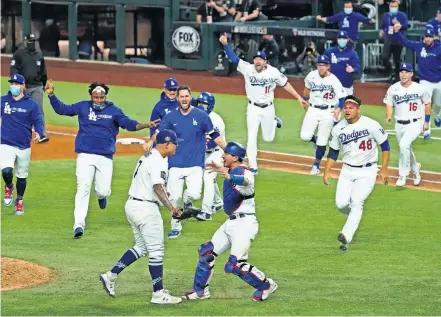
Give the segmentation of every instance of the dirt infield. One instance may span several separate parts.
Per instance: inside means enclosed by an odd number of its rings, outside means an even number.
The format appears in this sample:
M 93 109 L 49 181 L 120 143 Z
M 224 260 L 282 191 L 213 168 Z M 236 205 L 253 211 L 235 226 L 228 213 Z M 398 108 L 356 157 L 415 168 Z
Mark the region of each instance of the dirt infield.
M 55 274 L 48 268 L 29 262 L 17 259 L 7 258 L 0 258 L 1 270 L 1 291 L 5 291 L 36 286 L 47 282 L 55 278 Z

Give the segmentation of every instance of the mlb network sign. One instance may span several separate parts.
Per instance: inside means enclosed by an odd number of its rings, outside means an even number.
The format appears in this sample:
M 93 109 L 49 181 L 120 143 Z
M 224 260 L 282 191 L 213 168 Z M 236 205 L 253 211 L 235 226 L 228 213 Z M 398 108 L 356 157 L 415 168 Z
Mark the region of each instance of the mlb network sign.
M 181 26 L 174 31 L 172 37 L 172 43 L 175 48 L 179 51 L 185 54 L 189 54 L 197 51 L 200 45 L 200 37 L 198 31 L 192 27 L 188 26 Z

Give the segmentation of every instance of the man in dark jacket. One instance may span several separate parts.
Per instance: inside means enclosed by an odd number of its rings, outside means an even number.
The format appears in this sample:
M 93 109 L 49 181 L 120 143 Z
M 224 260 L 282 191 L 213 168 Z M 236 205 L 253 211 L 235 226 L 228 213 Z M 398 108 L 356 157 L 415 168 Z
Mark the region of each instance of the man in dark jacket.
M 56 23 L 55 23 L 53 19 L 46 19 L 46 25 L 43 29 L 40 34 L 39 40 L 40 48 L 45 57 L 60 57 L 60 52 L 58 43 L 61 38 L 60 30 Z
M 279 46 L 275 40 L 273 35 L 263 35 L 263 39 L 259 47 L 259 51 L 264 51 L 267 55 L 268 59 L 268 63 L 272 66 L 278 68 L 279 64 Z
M 46 84 L 47 80 L 47 72 L 43 55 L 41 51 L 36 49 L 36 36 L 32 33 L 25 36 L 25 45 L 17 50 L 12 57 L 10 65 L 10 75 L 17 74 L 22 74 L 25 79 L 26 87 L 26 93 L 30 95 L 31 99 L 37 103 L 43 116 L 43 135 L 39 138 L 39 143 L 43 143 L 49 141 L 49 139 L 46 135 L 44 110 L 43 109 L 43 88 Z

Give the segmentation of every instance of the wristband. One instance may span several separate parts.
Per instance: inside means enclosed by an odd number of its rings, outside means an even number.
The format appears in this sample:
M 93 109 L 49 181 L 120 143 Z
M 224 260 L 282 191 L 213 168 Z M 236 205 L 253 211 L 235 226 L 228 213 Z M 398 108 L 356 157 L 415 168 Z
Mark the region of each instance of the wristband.
M 429 123 L 430 121 L 430 115 L 431 117 L 430 113 L 428 116 L 426 113 L 425 118 L 425 123 Z
M 303 96 L 302 97 L 304 101 L 308 101 L 309 99 L 309 97 Z
M 243 175 L 238 175 L 232 174 L 234 175 L 230 175 L 230 181 L 238 185 L 242 185 L 243 184 L 245 180 L 245 176 Z

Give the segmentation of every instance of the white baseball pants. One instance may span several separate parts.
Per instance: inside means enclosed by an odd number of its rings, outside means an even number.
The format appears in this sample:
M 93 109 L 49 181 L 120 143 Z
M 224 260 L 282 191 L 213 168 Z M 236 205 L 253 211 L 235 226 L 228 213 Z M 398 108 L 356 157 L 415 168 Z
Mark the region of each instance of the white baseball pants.
M 28 173 L 29 168 L 31 153 L 31 148 L 23 149 L 19 149 L 19 148 L 4 144 L 0 144 L 0 170 L 6 168 L 12 168 L 15 170 L 15 174 L 17 178 L 28 178 Z
M 435 83 L 429 82 L 425 80 L 421 80 L 420 83 L 429 93 L 432 97 L 432 117 L 435 118 L 440 118 L 441 112 L 441 82 Z M 429 125 L 429 129 L 424 133 L 430 134 L 431 132 L 431 125 L 432 119 Z
M 336 192 L 336 205 L 339 210 L 347 216 L 347 220 L 342 230 L 349 244 L 357 230 L 362 217 L 364 203 L 372 191 L 375 185 L 377 176 L 377 165 L 375 164 L 369 167 L 363 167 L 359 168 L 353 167 L 343 164 L 343 166 L 338 180 Z
M 262 133 L 262 137 L 265 142 L 272 142 L 275 137 L 275 130 L 277 126 L 277 122 L 275 120 L 275 108 L 273 104 L 265 108 L 262 108 L 248 103 L 247 112 L 247 154 L 249 166 L 250 168 L 257 169 L 257 140 L 259 125 L 261 126 Z
M 352 86 L 348 88 L 344 87 L 343 88 L 346 93 L 346 95 L 352 95 L 354 94 L 354 90 L 353 86 Z
M 310 142 L 317 128 L 317 139 L 316 144 L 319 146 L 326 146 L 329 140 L 330 134 L 332 129 L 334 125 L 333 110 L 331 111 L 328 109 L 323 110 L 315 108 L 310 106 L 307 111 L 304 118 L 301 129 L 300 136 L 303 141 Z
M 85 220 L 87 216 L 90 195 L 90 191 L 93 179 L 95 178 L 95 192 L 98 199 L 109 197 L 111 193 L 111 186 L 113 170 L 113 160 L 103 156 L 94 154 L 80 153 L 77 158 L 76 166 L 77 186 L 77 192 L 75 198 L 74 221 L 73 229 L 80 227 L 85 228 Z
M 412 122 L 406 125 L 400 124 L 397 121 L 395 125 L 396 136 L 399 146 L 400 150 L 399 169 L 399 176 L 408 177 L 411 168 L 414 172 L 417 167 L 417 163 L 415 155 L 412 149 L 412 144 L 419 136 L 423 130 L 423 120 L 421 119 L 415 122 Z
M 214 172 L 210 173 L 205 169 L 203 178 L 204 184 L 204 189 L 202 207 L 202 211 L 212 215 L 212 206 L 218 206 L 223 204 L 222 196 L 220 195 L 220 191 L 218 185 L 216 181 L 217 173 Z M 218 164 L 223 164 L 222 155 L 223 151 L 219 150 L 206 155 L 205 163 L 214 162 Z

